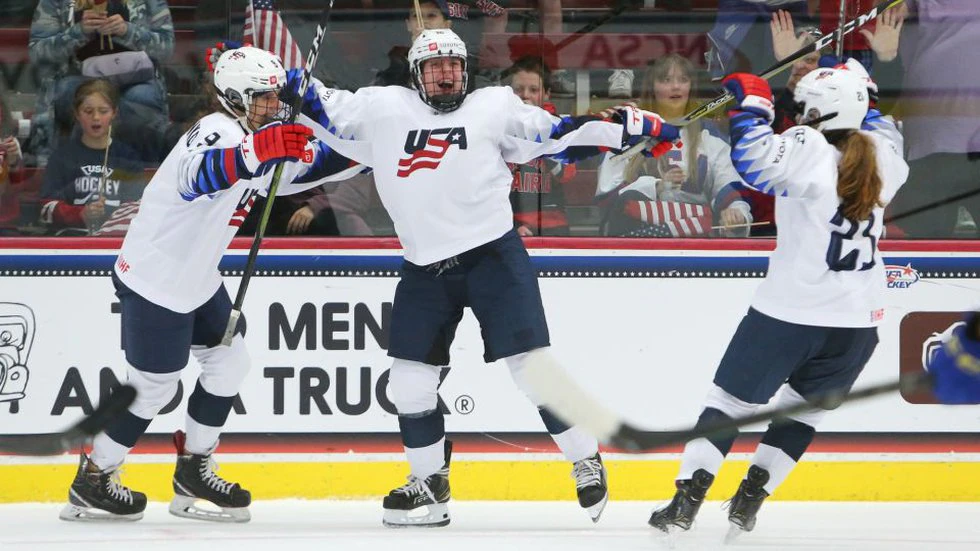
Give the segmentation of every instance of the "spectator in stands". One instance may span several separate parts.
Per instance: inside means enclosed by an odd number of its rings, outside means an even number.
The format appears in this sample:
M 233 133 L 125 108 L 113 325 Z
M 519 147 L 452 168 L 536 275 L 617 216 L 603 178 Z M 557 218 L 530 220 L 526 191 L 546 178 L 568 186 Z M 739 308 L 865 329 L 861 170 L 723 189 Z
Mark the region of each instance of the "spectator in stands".
M 468 5 L 442 0 L 420 0 L 419 5 L 422 16 L 422 23 L 425 29 L 446 29 L 453 28 L 453 19 L 468 19 Z M 408 46 L 394 46 L 388 53 L 389 66 L 378 73 L 373 84 L 382 86 L 397 85 L 412 88 L 412 84 L 407 57 Z M 468 86 L 470 90 L 490 84 L 491 78 L 479 72 L 479 60 L 474 54 L 470 53 L 467 60 Z M 410 44 L 422 32 L 413 6 L 407 13 L 405 23 L 410 36 Z M 471 52 L 477 52 L 479 48 L 469 48 Z M 502 32 L 502 29 L 493 29 L 493 32 Z M 494 20 L 499 18 L 489 17 Z
M 510 199 L 513 211 L 516 231 L 521 236 L 564 236 L 570 234 L 565 209 L 565 201 L 562 185 L 573 177 L 575 172 L 575 165 L 563 165 L 551 159 L 540 158 L 523 165 L 509 164 L 513 177 Z M 557 114 L 554 105 L 550 103 L 550 76 L 548 68 L 538 58 L 521 58 L 507 71 L 510 86 L 525 104 L 541 107 L 553 114 Z
M 901 33 L 900 54 L 905 70 L 900 109 L 910 172 L 907 184 L 899 191 L 891 205 L 890 214 L 910 238 L 948 238 L 957 236 L 958 212 L 962 206 L 975 222 L 980 221 L 980 73 L 977 69 L 977 53 L 980 49 L 980 17 L 975 0 L 906 0 L 913 22 Z M 919 213 L 906 215 L 920 209 Z
M 95 4 L 94 0 L 41 0 L 35 12 L 31 27 L 29 47 L 31 60 L 40 71 L 40 84 L 29 146 L 39 165 L 45 165 L 52 150 L 57 146 L 56 121 L 70 122 L 73 115 L 71 107 L 75 91 L 82 82 L 91 77 L 106 77 L 121 89 L 119 138 L 125 137 L 135 144 L 147 143 L 147 133 L 162 134 L 167 124 L 168 113 L 165 84 L 157 67 L 172 55 L 174 44 L 174 30 L 166 0 L 109 0 Z
M 767 52 L 769 41 L 764 38 L 763 23 L 769 23 L 773 13 L 779 10 L 785 10 L 797 18 L 807 17 L 807 0 L 719 0 L 715 26 L 708 34 L 709 50 L 706 54 L 710 76 L 714 80 L 719 80 L 725 76 L 734 72 L 756 72 L 762 69 L 749 61 L 754 59 L 769 60 L 771 52 Z
M 75 92 L 74 111 L 81 133 L 58 147 L 54 152 L 45 171 L 41 193 L 42 197 L 41 221 L 49 226 L 53 232 L 62 235 L 93 234 L 121 203 L 138 200 L 143 188 L 142 167 L 135 152 L 122 139 L 111 140 L 110 130 L 118 114 L 119 93 L 111 83 L 102 79 L 92 79 L 80 85 Z
M 5 103 L 0 97 L 0 236 L 18 235 L 18 226 L 21 221 L 20 201 L 18 184 L 23 181 L 23 158 L 18 140 L 14 135 L 16 131 L 16 126 Z
M 596 197 L 603 211 L 603 234 L 610 235 L 669 237 L 708 235 L 713 219 L 724 227 L 723 236 L 748 236 L 751 222 L 750 206 L 740 197 L 741 180 L 731 163 L 729 146 L 715 123 L 701 119 L 684 127 L 681 134 L 682 147 L 676 147 L 661 158 L 649 159 L 640 154 L 629 160 L 608 157 L 600 166 Z M 689 60 L 677 54 L 670 54 L 656 60 L 644 75 L 641 108 L 659 113 L 668 121 L 680 118 L 694 108 L 696 69 Z

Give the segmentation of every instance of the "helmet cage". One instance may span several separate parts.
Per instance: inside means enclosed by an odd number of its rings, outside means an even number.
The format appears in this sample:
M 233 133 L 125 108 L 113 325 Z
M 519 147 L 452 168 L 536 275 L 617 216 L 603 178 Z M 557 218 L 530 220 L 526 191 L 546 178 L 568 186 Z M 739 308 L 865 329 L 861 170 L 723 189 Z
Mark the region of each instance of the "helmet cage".
M 448 29 L 432 29 L 422 31 L 413 43 L 408 54 L 409 67 L 412 81 L 423 102 L 440 112 L 450 112 L 461 106 L 466 97 L 468 86 L 467 61 L 467 55 L 465 43 L 455 33 Z M 462 66 L 462 80 L 460 92 L 444 93 L 429 95 L 426 90 L 423 74 L 423 66 L 428 61 L 447 57 L 459 59 Z

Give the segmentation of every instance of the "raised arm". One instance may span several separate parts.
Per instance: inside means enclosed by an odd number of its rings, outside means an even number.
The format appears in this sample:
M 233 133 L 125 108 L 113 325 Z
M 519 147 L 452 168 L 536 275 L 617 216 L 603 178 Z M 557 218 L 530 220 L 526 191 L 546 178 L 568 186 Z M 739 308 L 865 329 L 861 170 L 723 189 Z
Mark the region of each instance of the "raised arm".
M 768 82 L 754 75 L 743 73 L 735 73 L 724 80 L 725 87 L 735 96 L 737 107 L 730 112 L 731 159 L 736 171 L 745 184 L 763 193 L 776 196 L 801 196 L 806 192 L 810 179 L 797 177 L 821 163 L 833 162 L 831 147 L 821 147 L 817 144 L 828 145 L 818 131 L 805 127 L 796 127 L 781 135 L 776 135 L 770 125 L 774 117 L 772 94 Z
M 241 179 L 248 179 L 265 174 L 278 162 L 298 160 L 302 158 L 312 132 L 310 128 L 297 124 L 287 125 L 275 123 L 245 136 L 238 144 L 234 145 L 234 139 L 224 137 L 213 128 L 201 129 L 204 119 L 189 131 L 178 146 L 184 148 L 178 171 L 178 191 L 184 200 L 192 201 L 201 196 L 217 193 L 230 188 Z M 223 143 L 227 147 L 213 147 Z
M 593 116 L 569 117 L 556 117 L 537 107 L 522 103 L 516 95 L 508 94 L 504 143 L 502 149 L 507 162 L 525 163 L 537 157 L 546 155 L 567 163 L 596 155 L 607 150 L 618 150 L 629 146 L 646 137 L 655 137 L 669 142 L 677 139 L 679 135 L 678 129 L 666 123 L 657 115 L 631 107 L 625 107 L 617 113 L 617 118 L 609 120 Z

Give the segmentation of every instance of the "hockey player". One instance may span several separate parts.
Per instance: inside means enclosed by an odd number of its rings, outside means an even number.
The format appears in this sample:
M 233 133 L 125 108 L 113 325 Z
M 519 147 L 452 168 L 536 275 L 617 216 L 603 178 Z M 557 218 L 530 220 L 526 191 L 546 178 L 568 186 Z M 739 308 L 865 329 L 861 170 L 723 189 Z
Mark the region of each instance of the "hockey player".
M 365 87 L 354 93 L 318 87 L 305 101 L 323 128 L 313 128 L 339 152 L 372 167 L 380 198 L 392 218 L 404 250 L 404 261 L 394 300 L 388 355 L 393 357 L 388 393 L 398 410 L 400 431 L 411 470 L 407 483 L 383 498 L 385 526 L 445 526 L 448 522 L 450 442 L 445 439 L 444 418 L 437 405 L 440 368 L 449 364 L 449 349 L 465 307 L 471 308 L 482 328 L 485 361 L 503 360 L 521 389 L 523 362 L 530 351 L 549 347 L 549 335 L 536 276 L 522 242 L 513 229 L 513 217 L 508 198 L 512 178 L 506 163 L 525 163 L 544 154 L 556 154 L 568 160 L 600 151 L 596 146 L 618 149 L 645 136 L 674 141 L 679 132 L 654 114 L 630 108 L 616 124 L 593 118 L 558 118 L 537 107 L 523 104 L 509 87 L 486 87 L 467 94 L 466 51 L 463 42 L 449 29 L 424 30 L 414 42 L 408 56 L 415 90 L 401 87 Z M 540 410 L 544 424 L 567 459 L 572 462 L 579 503 L 597 521 L 607 500 L 606 474 L 595 438 L 578 428 L 565 425 L 546 410 Z
M 723 82 L 736 99 L 737 108 L 730 112 L 732 161 L 747 185 L 776 197 L 777 244 L 769 262 L 769 270 L 723 356 L 698 421 L 699 426 L 749 415 L 783 389 L 774 400 L 779 407 L 796 405 L 830 390 L 851 388 L 878 343 L 877 327 L 883 316 L 884 267 L 877 245 L 882 233 L 883 208 L 906 179 L 909 169 L 902 157 L 902 139 L 893 123 L 868 107 L 867 74 L 841 67 L 814 70 L 799 81 L 794 96 L 801 109 L 799 125 L 777 135 L 770 126 L 774 115 L 771 89 L 766 81 L 750 74 L 733 74 Z M 819 410 L 791 416 L 790 422 L 771 423 L 755 453 L 746 477 L 729 503 L 731 535 L 753 530 L 761 504 L 785 479 L 806 450 L 825 411 Z M 648 523 L 661 530 L 689 529 L 716 474 L 738 434 L 733 433 L 694 440 L 686 444 L 672 502 L 653 513 Z
M 121 418 L 95 438 L 90 456 L 82 454 L 78 471 L 69 491 L 69 502 L 59 516 L 66 520 L 137 520 L 142 518 L 147 496 L 121 485 L 117 473 L 126 456 L 158 412 L 173 398 L 182 371 L 192 352 L 201 366 L 201 375 L 188 399 L 186 432 L 174 435 L 178 456 L 172 484 L 176 495 L 169 509 L 174 515 L 207 520 L 244 522 L 249 520 L 250 492 L 216 475 L 212 458 L 221 431 L 251 362 L 242 340 L 246 325 L 241 322 L 231 347 L 220 344 L 232 305 L 217 267 L 222 255 L 249 211 L 256 196 L 267 192 L 276 163 L 285 163 L 279 193 L 285 195 L 315 187 L 328 180 L 347 179 L 361 168 L 314 139 L 310 128 L 301 124 L 282 124 L 289 112 L 277 95 L 287 80 L 279 57 L 254 47 L 226 51 L 215 66 L 214 85 L 223 110 L 204 117 L 180 139 L 145 190 L 140 209 L 126 236 L 112 278 L 121 306 L 122 342 L 128 364 L 128 381 L 139 391 L 135 402 Z M 196 500 L 209 501 L 221 511 L 196 506 Z
M 980 404 L 980 313 L 974 312 L 967 316 L 965 323 L 955 328 L 950 337 L 930 360 L 929 369 L 933 384 L 933 393 L 940 402 L 946 404 Z

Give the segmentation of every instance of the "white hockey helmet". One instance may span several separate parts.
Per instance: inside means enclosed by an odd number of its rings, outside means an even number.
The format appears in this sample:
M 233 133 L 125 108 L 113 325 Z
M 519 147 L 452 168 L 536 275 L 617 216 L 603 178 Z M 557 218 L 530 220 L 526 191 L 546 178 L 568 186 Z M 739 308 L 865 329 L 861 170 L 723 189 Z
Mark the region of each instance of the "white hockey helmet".
M 821 132 L 844 129 L 859 129 L 868 111 L 869 103 L 867 84 L 860 76 L 847 69 L 821 68 L 810 72 L 797 83 L 794 93 L 794 99 L 800 111 L 799 123 L 813 126 Z
M 247 124 L 252 118 L 251 108 L 254 96 L 269 92 L 280 93 L 287 81 L 287 75 L 280 58 L 276 55 L 262 49 L 249 46 L 225 51 L 216 62 L 213 76 L 218 98 L 224 109 Z M 279 112 L 269 118 L 271 120 L 284 120 L 288 118 L 289 107 L 281 102 Z
M 428 29 L 421 32 L 412 45 L 408 53 L 408 59 L 412 80 L 422 100 L 435 109 L 442 112 L 449 112 L 458 108 L 465 98 L 468 84 L 468 77 L 466 69 L 467 55 L 465 43 L 452 31 L 448 29 Z M 462 83 L 461 92 L 455 93 L 428 95 L 422 80 L 422 64 L 429 60 L 443 57 L 452 57 L 460 59 L 462 63 Z

